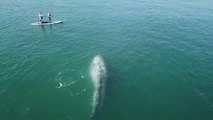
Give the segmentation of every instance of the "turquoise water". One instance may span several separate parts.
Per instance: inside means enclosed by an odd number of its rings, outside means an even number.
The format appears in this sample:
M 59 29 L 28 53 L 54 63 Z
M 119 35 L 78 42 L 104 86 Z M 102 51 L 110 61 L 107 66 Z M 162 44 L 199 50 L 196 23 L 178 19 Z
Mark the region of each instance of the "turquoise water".
M 101 109 L 97 112 L 96 116 L 97 120 L 213 120 L 213 114 L 213 11 L 213 2 L 210 0 L 197 0 L 193 1 L 185 0 L 175 0 L 171 1 L 157 0 L 120 0 L 114 1 L 92 0 L 88 1 L 78 0 L 61 0 L 43 1 L 39 0 L 35 1 L 23 0 L 7 0 L 0 3 L 0 44 L 0 120 L 89 120 L 92 110 L 92 98 L 94 90 L 93 85 L 89 76 L 89 67 L 92 60 L 96 55 L 101 55 L 105 62 L 107 69 L 107 81 L 105 98 Z M 40 9 L 46 15 L 48 11 L 52 12 L 53 20 L 64 20 L 63 24 L 42 27 L 36 26 L 32 26 L 29 24 L 38 20 L 37 14 Z

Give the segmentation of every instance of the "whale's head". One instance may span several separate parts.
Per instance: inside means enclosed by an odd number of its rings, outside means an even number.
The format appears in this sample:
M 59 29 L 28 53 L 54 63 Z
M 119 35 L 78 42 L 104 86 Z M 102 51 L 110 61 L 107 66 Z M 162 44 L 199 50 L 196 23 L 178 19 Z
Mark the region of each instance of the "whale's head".
M 93 60 L 91 64 L 90 71 L 91 77 L 94 83 L 95 87 L 98 87 L 100 84 L 100 82 L 104 82 L 103 81 L 106 77 L 106 70 L 104 62 L 101 56 L 97 55 L 99 56 L 96 56 Z

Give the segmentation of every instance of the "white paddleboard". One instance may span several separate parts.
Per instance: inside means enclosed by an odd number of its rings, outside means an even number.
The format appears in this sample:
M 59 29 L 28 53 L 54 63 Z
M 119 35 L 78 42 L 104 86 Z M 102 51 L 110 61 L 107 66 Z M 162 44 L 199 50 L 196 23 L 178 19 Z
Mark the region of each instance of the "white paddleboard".
M 36 25 L 41 26 L 42 25 L 46 25 L 59 24 L 64 22 L 62 21 L 51 21 L 53 22 L 48 23 L 50 22 L 45 22 L 41 23 L 39 22 L 33 23 L 30 24 L 32 25 Z

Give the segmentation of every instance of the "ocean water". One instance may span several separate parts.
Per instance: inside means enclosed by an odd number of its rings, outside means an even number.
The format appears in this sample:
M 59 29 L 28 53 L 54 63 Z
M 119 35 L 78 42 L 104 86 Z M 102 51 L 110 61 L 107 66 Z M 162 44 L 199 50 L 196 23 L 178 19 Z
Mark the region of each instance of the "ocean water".
M 93 58 L 97 55 L 101 55 L 105 62 L 107 73 L 107 79 L 105 95 L 101 109 L 96 112 L 96 120 L 213 120 L 213 6 L 213 0 L 170 0 L 110 0 L 106 1 L 102 0 L 92 0 L 88 1 L 78 0 L 48 0 L 44 1 L 40 0 L 2 0 L 0 4 L 0 104 L 0 120 L 89 120 L 92 110 L 92 102 L 94 90 L 93 84 L 89 75 L 89 67 Z M 32 26 L 29 24 L 38 21 L 37 15 L 40 10 L 45 16 L 49 10 L 52 12 L 53 20 L 64 20 L 63 24 L 48 26 Z

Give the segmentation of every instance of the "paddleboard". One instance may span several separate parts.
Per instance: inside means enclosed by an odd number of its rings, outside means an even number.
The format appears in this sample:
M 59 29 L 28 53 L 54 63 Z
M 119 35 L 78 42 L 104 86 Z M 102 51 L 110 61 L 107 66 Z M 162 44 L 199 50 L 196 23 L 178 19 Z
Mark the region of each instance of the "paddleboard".
M 31 23 L 31 25 L 39 25 L 37 26 L 46 25 L 50 25 L 63 23 L 63 21 L 53 21 L 51 22 L 45 22 L 39 23 L 41 22 Z

